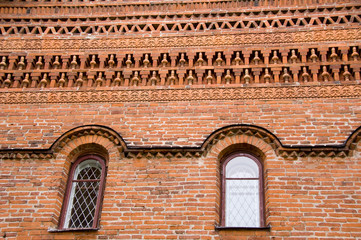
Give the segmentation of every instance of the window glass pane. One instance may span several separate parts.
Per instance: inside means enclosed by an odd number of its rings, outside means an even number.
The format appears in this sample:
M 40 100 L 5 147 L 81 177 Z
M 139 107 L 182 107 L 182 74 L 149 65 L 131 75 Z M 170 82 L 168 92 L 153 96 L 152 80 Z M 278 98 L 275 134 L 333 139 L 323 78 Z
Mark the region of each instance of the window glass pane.
M 227 163 L 226 170 L 226 178 L 258 178 L 259 176 L 259 168 L 256 162 L 248 157 L 242 156 L 238 156 L 233 159 Z
M 79 164 L 75 172 L 73 180 L 74 179 L 78 180 L 89 179 L 100 179 L 101 175 L 101 166 L 99 162 L 95 160 L 86 160 Z
M 96 204 L 99 190 L 99 186 L 100 182 L 73 182 L 74 195 L 73 195 L 71 212 L 69 218 L 69 223 L 68 228 L 91 228 L 93 224 L 94 216 L 96 208 Z
M 225 221 L 225 225 L 229 227 L 260 227 L 260 216 L 259 183 L 258 179 L 256 180 L 226 180 L 226 193 L 225 214 L 226 218 Z
M 95 168 L 96 167 L 92 167 L 88 166 L 90 167 L 83 168 L 79 173 L 77 177 L 78 180 L 91 179 L 100 179 L 101 173 L 101 169 Z

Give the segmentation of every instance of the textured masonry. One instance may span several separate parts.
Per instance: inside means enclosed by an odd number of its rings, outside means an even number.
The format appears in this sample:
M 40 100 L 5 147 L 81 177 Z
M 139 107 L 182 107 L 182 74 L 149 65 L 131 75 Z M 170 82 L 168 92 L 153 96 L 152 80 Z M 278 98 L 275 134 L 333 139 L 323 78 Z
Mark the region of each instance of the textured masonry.
M 0 2 L 0 238 L 9 239 L 267 239 L 361 239 L 361 33 L 361 3 L 356 0 L 258 0 L 135 1 L 109 0 L 9 0 Z M 221 229 L 221 163 L 230 153 L 242 152 L 256 156 L 262 162 L 264 171 L 265 229 Z M 61 231 L 59 224 L 69 171 L 75 160 L 87 154 L 96 154 L 106 161 L 107 173 L 99 229 L 94 231 Z

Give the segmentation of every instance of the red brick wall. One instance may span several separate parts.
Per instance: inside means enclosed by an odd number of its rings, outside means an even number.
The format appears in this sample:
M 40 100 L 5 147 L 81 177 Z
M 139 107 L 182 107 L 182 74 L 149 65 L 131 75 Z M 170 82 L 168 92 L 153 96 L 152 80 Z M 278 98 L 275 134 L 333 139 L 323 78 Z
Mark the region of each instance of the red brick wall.
M 70 141 L 50 159 L 20 159 L 1 160 L 1 234 L 8 239 L 148 239 L 239 239 L 258 238 L 267 239 L 342 238 L 354 239 L 361 236 L 361 222 L 360 141 L 356 150 L 348 157 L 311 157 L 289 160 L 277 155 L 269 144 L 252 136 L 228 136 L 214 145 L 206 155 L 198 157 L 140 157 L 126 157 L 108 141 L 101 138 L 84 137 Z M 305 100 L 237 101 L 143 103 L 23 105 L 3 105 L 1 118 L 2 148 L 48 148 L 61 134 L 74 127 L 89 124 L 102 124 L 116 130 L 130 146 L 170 145 L 175 146 L 198 146 L 215 130 L 231 124 L 251 124 L 263 127 L 273 133 L 285 144 L 341 144 L 359 126 L 360 108 L 355 99 L 303 99 Z M 214 226 L 219 224 L 220 181 L 219 177 L 220 155 L 224 149 L 238 143 L 247 143 L 259 148 L 264 155 L 266 214 L 266 223 L 271 225 L 271 230 L 237 230 L 233 231 L 225 230 L 216 231 Z M 57 227 L 70 162 L 77 155 L 71 151 L 83 145 L 94 142 L 107 148 L 108 170 L 99 232 L 79 232 L 49 233 L 47 229 Z
M 79 238 L 116 239 L 139 239 L 143 237 L 149 239 L 241 239 L 248 236 L 262 236 L 268 239 L 320 238 L 325 237 L 337 239 L 341 238 L 352 239 L 361 237 L 360 218 L 361 185 L 360 178 L 360 143 L 354 157 L 345 159 L 319 158 L 302 158 L 295 160 L 286 160 L 276 156 L 271 150 L 267 151 L 265 166 L 265 177 L 267 224 L 271 224 L 271 231 L 214 231 L 214 225 L 218 223 L 219 181 L 217 152 L 200 158 L 162 158 L 156 159 L 110 158 L 101 218 L 101 230 L 89 233 L 48 233 L 47 228 L 56 226 L 62 199 L 61 195 L 64 183 L 61 179 L 64 174 L 64 160 L 10 160 L 2 161 L 1 196 L 1 230 L 7 239 L 41 239 L 68 239 Z M 225 140 L 215 147 L 226 146 Z
M 361 61 L 360 0 L 286 0 L 232 1 L 227 0 L 167 1 L 150 1 L 126 0 L 108 1 L 5 0 L 0 3 L 0 237 L 6 239 L 240 239 L 288 239 L 361 239 Z M 225 154 L 242 150 L 260 157 L 264 168 L 265 220 L 270 229 L 216 230 L 220 223 L 221 187 L 220 167 Z M 99 231 L 57 231 L 70 165 L 83 154 L 100 154 L 107 162 L 107 175 Z
M 277 136 L 284 145 L 295 144 L 311 145 L 320 144 L 342 144 L 350 134 L 360 126 L 361 112 L 358 99 L 318 99 L 275 100 L 213 101 L 164 102 L 110 103 L 73 104 L 9 105 L 3 105 L 0 114 L 0 148 L 49 148 L 52 143 L 64 133 L 73 128 L 84 125 L 93 124 L 103 125 L 111 128 L 118 132 L 129 146 L 200 146 L 207 136 L 217 129 L 234 124 L 249 124 L 265 128 Z

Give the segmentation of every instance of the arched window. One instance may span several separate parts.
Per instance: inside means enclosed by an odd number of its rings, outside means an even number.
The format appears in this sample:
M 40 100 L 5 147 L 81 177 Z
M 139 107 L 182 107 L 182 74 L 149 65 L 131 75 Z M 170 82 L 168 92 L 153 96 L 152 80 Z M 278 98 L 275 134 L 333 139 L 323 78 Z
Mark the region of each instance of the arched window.
M 96 229 L 98 226 L 98 222 L 103 193 L 106 170 L 105 163 L 103 159 L 96 155 L 88 155 L 79 158 L 72 165 L 68 179 L 67 187 L 63 205 L 60 223 L 60 229 Z
M 256 158 L 249 154 L 237 153 L 229 156 L 223 161 L 222 178 L 222 226 L 227 227 L 255 227 L 253 228 L 264 227 L 263 194 L 263 170 L 261 162 Z

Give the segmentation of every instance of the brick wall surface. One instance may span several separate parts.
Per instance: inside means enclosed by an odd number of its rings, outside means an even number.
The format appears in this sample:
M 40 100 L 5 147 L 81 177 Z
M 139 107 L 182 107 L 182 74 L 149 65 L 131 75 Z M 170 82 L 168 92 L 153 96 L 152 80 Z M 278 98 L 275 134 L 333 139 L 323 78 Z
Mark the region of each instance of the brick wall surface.
M 215 152 L 199 158 L 160 158 L 156 159 L 142 158 L 113 158 L 109 159 L 100 230 L 96 232 L 80 232 L 48 233 L 48 228 L 56 226 L 62 199 L 62 194 L 64 187 L 64 175 L 68 174 L 62 159 L 42 160 L 33 159 L 25 160 L 2 160 L 1 165 L 1 232 L 6 239 L 179 239 L 327 239 L 356 239 L 361 237 L 360 206 L 361 202 L 360 161 L 360 143 L 352 158 L 300 158 L 296 160 L 287 160 L 276 156 L 271 150 L 266 152 L 265 171 L 266 222 L 271 225 L 271 230 L 253 230 L 215 231 L 214 226 L 219 223 L 219 161 Z M 234 137 L 219 143 L 214 148 L 227 146 L 227 140 L 231 143 L 238 142 Z
M 361 110 L 359 99 L 313 99 L 250 101 L 193 101 L 171 102 L 102 103 L 82 104 L 14 105 L 4 105 L 1 110 L 0 117 L 1 148 L 49 148 L 62 134 L 71 129 L 82 125 L 95 124 L 103 125 L 111 128 L 118 132 L 129 146 L 200 146 L 211 133 L 223 127 L 234 124 L 249 124 L 265 128 L 274 134 L 286 145 L 296 144 L 301 145 L 338 144 L 344 143 L 349 135 L 360 126 Z
M 101 0 L 0 0 L 0 239 L 182 239 L 243 240 L 361 239 L 361 5 L 359 0 L 264 0 L 254 1 L 219 0 L 175 1 Z M 257 157 L 263 164 L 265 228 L 253 229 L 221 229 L 221 165 L 227 155 L 242 151 Z M 97 154 L 106 160 L 107 174 L 98 230 L 63 230 L 59 224 L 69 172 L 74 161 L 85 154 Z
M 301 239 L 338 238 L 353 239 L 361 237 L 361 217 L 359 211 L 361 206 L 360 143 L 357 149 L 351 158 L 303 158 L 288 160 L 275 155 L 274 151 L 266 149 L 265 170 L 265 187 L 267 224 L 271 224 L 271 230 L 215 231 L 214 225 L 219 224 L 219 195 L 220 187 L 218 150 L 211 150 L 206 156 L 195 158 L 126 158 L 120 156 L 109 159 L 100 230 L 96 232 L 47 233 L 48 229 L 57 225 L 68 170 L 62 158 L 53 159 L 1 160 L 1 232 L 6 238 L 31 239 L 83 239 L 241 239 L 250 237 L 264 239 Z M 150 103 L 29 105 L 2 106 L 2 123 L 3 148 L 47 148 L 66 131 L 77 126 L 92 124 L 99 124 L 111 127 L 121 134 L 127 144 L 137 146 L 165 145 L 180 146 L 199 146 L 209 134 L 219 128 L 233 124 L 251 124 L 266 128 L 277 136 L 285 144 L 342 144 L 360 122 L 360 108 L 355 99 L 306 99 L 301 100 L 267 101 L 229 101 Z M 212 149 L 225 149 L 229 141 L 238 142 L 232 138 L 227 138 Z

